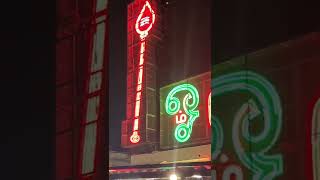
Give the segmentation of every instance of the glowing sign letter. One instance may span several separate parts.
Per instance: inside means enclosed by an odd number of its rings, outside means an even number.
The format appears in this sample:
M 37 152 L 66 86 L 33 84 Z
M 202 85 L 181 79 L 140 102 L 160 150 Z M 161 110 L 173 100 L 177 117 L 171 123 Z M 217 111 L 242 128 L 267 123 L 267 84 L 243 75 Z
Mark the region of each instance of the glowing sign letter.
M 176 115 L 176 123 L 178 124 L 185 123 L 187 119 L 187 118 L 186 114 L 182 113 L 182 111 L 179 111 L 179 115 Z

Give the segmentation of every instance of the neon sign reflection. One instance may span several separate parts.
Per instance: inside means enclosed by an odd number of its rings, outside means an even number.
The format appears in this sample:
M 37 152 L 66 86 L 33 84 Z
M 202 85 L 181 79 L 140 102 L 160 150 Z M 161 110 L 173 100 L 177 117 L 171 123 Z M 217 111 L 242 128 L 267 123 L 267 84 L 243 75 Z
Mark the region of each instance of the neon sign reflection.
M 232 143 L 237 156 L 241 163 L 253 173 L 252 177 L 249 179 L 260 180 L 266 180 L 273 179 L 283 173 L 283 158 L 281 154 L 270 154 L 269 152 L 278 140 L 280 134 L 282 123 L 282 109 L 280 99 L 275 89 L 270 82 L 261 76 L 251 71 L 240 71 L 218 76 L 211 81 L 211 86 L 213 90 L 212 94 L 213 98 L 241 91 L 242 92 L 253 95 L 251 99 L 241 105 L 234 116 L 232 126 Z M 221 123 L 224 119 L 219 119 L 213 111 L 212 118 L 212 132 L 213 136 L 212 143 L 212 159 L 214 160 L 218 158 L 223 147 L 224 135 Z M 249 130 L 250 124 L 256 121 L 263 123 L 263 128 L 259 134 L 252 135 Z M 243 178 L 239 172 L 237 178 Z M 250 151 L 246 150 L 250 144 Z M 222 176 L 228 179 L 229 177 Z

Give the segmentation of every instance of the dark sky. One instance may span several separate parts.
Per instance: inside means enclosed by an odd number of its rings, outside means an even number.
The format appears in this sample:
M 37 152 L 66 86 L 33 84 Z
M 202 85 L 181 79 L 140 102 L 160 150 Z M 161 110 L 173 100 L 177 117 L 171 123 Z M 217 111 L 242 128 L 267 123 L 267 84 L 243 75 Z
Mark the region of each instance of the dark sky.
M 109 31 L 110 41 L 109 48 L 110 46 L 109 75 L 109 144 L 116 150 L 120 150 L 121 136 L 121 121 L 125 119 L 126 99 L 126 44 L 125 46 L 126 38 L 126 4 L 125 0 L 110 0 L 110 12 L 109 25 L 110 29 Z
M 159 78 L 159 86 L 161 87 L 180 80 L 209 71 L 210 71 L 211 61 L 211 0 L 191 0 L 183 1 L 179 0 L 177 1 L 173 1 L 167 6 L 164 15 L 165 33 L 161 46 L 162 47 L 159 51 L 159 57 L 158 62 L 159 68 L 158 73 L 161 78 Z
M 235 57 L 245 53 L 252 52 L 259 49 L 295 38 L 311 31 L 319 31 L 319 25 L 318 21 L 319 15 L 319 6 L 316 5 L 316 0 L 297 1 L 287 0 L 261 0 L 257 1 L 247 0 L 212 0 L 213 4 L 213 9 L 212 13 L 213 19 L 212 38 L 213 56 L 212 63 L 214 64 L 219 63 L 228 59 L 231 57 Z
M 54 148 L 55 140 L 54 135 L 55 129 L 55 21 L 55 1 L 48 1 L 44 3 L 40 1 L 15 3 L 11 1 L 3 2 L 2 7 L 15 7 L 17 14 L 12 14 L 12 8 L 3 8 L 0 13 L 5 27 L 1 28 L 1 41 L 0 45 L 1 57 L 6 60 L 2 61 L 0 74 L 1 80 L 1 126 L 0 135 L 1 139 L 0 148 L 0 152 L 1 166 L 0 164 L 1 179 L 51 179 L 54 174 Z M 9 14 L 13 15 L 9 18 L 5 18 Z

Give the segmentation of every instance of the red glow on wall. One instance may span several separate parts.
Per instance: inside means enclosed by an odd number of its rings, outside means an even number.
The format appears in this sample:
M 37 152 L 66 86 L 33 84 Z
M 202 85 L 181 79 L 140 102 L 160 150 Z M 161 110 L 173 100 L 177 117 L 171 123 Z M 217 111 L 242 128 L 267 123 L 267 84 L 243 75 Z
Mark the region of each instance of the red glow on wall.
M 133 130 L 132 134 L 130 138 L 131 143 L 135 144 L 139 142 L 140 142 L 140 136 L 138 132 L 139 128 L 139 122 L 141 105 L 142 96 L 141 96 L 143 88 L 142 87 L 144 68 L 144 55 L 146 46 L 146 42 L 145 39 L 147 36 L 149 31 L 150 31 L 155 20 L 155 16 L 154 12 L 151 7 L 150 2 L 146 1 L 136 21 L 135 28 L 136 28 L 136 32 L 140 35 L 140 48 L 139 61 L 139 65 L 138 69 L 139 69 L 137 80 L 136 98 L 135 107 L 135 118 L 133 124 Z
M 211 127 L 211 92 L 210 92 L 207 99 L 208 104 L 207 108 L 208 116 L 208 121 Z

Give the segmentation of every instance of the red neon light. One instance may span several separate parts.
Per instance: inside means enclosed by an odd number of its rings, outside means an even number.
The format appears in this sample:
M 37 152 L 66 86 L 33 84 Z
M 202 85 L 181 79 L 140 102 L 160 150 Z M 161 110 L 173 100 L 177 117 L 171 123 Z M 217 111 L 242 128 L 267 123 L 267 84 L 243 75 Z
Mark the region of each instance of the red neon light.
M 138 85 L 137 86 L 137 91 L 140 91 L 142 89 L 142 85 L 140 84 Z
M 130 137 L 130 141 L 135 144 L 139 142 L 141 138 L 140 137 L 138 132 L 139 126 L 139 118 L 140 114 L 141 102 L 140 104 L 142 97 L 141 98 L 142 90 L 142 85 L 144 66 L 144 55 L 146 42 L 145 41 L 146 36 L 147 37 L 148 33 L 155 21 L 155 16 L 154 12 L 151 7 L 150 2 L 146 1 L 136 21 L 135 28 L 137 33 L 140 34 L 140 47 L 139 66 L 139 70 L 137 82 L 136 98 L 135 111 L 135 118 L 133 128 L 133 132 L 131 136 Z
M 133 128 L 136 132 L 138 130 L 139 126 L 139 119 L 135 119 L 134 124 L 134 128 Z
M 138 131 L 134 131 L 132 135 L 130 137 L 130 141 L 135 144 L 139 142 L 140 140 L 140 134 L 139 136 Z
M 137 102 L 136 100 L 135 111 L 135 117 L 139 117 L 140 109 L 140 100 L 138 100 Z
M 140 54 L 140 60 L 139 65 L 143 65 L 144 61 L 144 54 Z
M 136 97 L 136 101 L 140 100 L 141 98 L 141 92 L 138 92 Z
M 140 34 L 140 38 L 142 39 L 146 37 L 148 35 L 148 31 L 150 31 L 155 21 L 155 14 L 151 7 L 150 3 L 147 1 L 146 0 L 145 4 L 142 9 L 138 17 L 136 22 L 135 27 L 137 33 Z
M 138 77 L 138 84 L 139 86 L 142 82 L 143 72 L 143 66 L 141 66 L 139 70 Z
M 145 41 L 141 42 L 140 54 L 141 53 L 142 55 L 145 51 Z
M 208 115 L 208 121 L 211 127 L 211 91 L 208 96 L 208 111 L 207 109 Z

